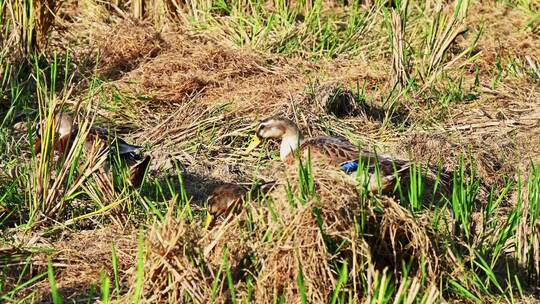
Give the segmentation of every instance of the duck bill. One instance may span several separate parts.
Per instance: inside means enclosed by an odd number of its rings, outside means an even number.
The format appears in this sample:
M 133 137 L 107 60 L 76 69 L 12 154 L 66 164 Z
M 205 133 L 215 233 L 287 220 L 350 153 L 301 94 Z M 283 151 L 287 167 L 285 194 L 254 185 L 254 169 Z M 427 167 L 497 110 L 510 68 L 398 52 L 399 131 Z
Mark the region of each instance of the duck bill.
M 251 142 L 247 148 L 246 147 L 245 153 L 249 153 L 251 152 L 259 146 L 262 142 L 258 136 L 256 135 L 254 135 L 251 141 Z
M 212 223 L 213 223 L 214 219 L 213 215 L 211 215 L 211 214 L 207 212 L 207 215 L 204 227 L 205 230 L 208 230 Z

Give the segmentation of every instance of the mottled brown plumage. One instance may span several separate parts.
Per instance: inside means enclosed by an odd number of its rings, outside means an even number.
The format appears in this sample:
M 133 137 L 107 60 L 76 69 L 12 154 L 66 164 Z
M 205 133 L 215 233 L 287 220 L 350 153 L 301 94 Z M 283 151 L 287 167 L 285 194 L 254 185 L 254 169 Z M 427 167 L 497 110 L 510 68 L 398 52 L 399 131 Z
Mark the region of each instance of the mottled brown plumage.
M 361 180 L 361 182 L 365 182 L 370 192 L 385 192 L 391 189 L 395 181 L 397 176 L 404 174 L 408 170 L 409 166 L 408 162 L 383 155 L 379 155 L 365 150 L 359 150 L 357 146 L 353 144 L 344 137 L 337 137 L 323 136 L 306 139 L 304 139 L 299 129 L 291 120 L 280 117 L 272 117 L 261 121 L 257 130 L 256 136 L 263 139 L 270 138 L 281 140 L 280 149 L 280 157 L 283 162 L 289 166 L 294 165 L 299 157 L 304 163 L 309 159 L 314 166 L 329 166 L 340 168 L 344 163 L 353 162 L 360 164 L 367 169 L 368 175 L 368 180 Z M 380 178 L 377 178 L 375 174 L 378 170 Z M 252 145 L 248 150 L 252 150 L 256 145 Z M 356 172 L 351 175 L 356 176 Z
M 249 196 L 254 199 L 261 195 L 269 192 L 276 184 L 274 181 L 254 185 L 244 185 L 228 183 L 216 187 L 208 198 L 207 201 L 208 211 L 214 219 L 218 217 L 226 216 L 232 212 L 238 211 L 241 205 Z M 212 220 L 207 224 L 211 225 L 214 221 Z
M 226 184 L 218 186 L 214 189 L 212 193 L 208 198 L 208 210 L 213 216 L 217 217 L 222 215 L 227 214 L 235 208 L 238 204 L 244 200 L 249 190 L 250 189 L 246 186 L 235 184 Z
M 313 163 L 321 163 L 323 162 L 327 164 L 337 166 L 344 162 L 345 162 L 357 159 L 359 154 L 358 148 L 345 139 L 340 137 L 317 137 L 305 140 L 301 144 L 297 151 L 299 152 L 303 159 L 307 159 L 309 154 Z M 294 153 L 289 153 L 287 157 L 284 161 L 288 164 L 294 164 L 295 158 Z

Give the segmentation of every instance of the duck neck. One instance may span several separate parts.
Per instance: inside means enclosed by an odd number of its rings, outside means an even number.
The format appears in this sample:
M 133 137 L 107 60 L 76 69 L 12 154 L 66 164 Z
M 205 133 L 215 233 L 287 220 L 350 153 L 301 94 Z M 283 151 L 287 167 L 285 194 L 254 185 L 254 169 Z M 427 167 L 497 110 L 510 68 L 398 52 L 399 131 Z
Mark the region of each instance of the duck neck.
M 283 162 L 291 153 L 291 152 L 295 151 L 303 141 L 303 138 L 300 132 L 296 129 L 297 130 L 291 130 L 286 132 L 284 136 L 283 135 L 282 140 L 280 148 L 280 158 Z

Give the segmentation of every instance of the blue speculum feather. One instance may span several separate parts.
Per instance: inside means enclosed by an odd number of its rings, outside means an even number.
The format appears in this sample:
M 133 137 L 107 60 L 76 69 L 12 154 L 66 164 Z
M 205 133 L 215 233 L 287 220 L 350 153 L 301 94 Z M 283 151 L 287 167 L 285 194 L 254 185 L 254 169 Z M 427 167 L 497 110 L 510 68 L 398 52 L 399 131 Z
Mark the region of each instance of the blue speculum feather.
M 346 173 L 351 173 L 357 171 L 358 167 L 358 162 L 356 161 L 349 161 L 342 164 L 341 165 L 341 169 Z

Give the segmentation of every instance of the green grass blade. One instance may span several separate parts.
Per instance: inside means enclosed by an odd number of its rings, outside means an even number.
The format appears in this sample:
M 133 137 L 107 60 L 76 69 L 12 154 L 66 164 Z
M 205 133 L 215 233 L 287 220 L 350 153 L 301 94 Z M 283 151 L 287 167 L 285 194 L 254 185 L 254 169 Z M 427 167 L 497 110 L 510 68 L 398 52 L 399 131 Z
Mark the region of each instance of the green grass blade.
M 307 292 L 305 286 L 303 271 L 303 268 L 299 260 L 299 266 L 297 276 L 297 284 L 300 297 L 300 301 L 302 304 L 306 304 L 308 303 L 307 296 Z
M 145 253 L 144 248 L 144 235 L 142 229 L 139 235 L 138 240 L 137 263 L 136 276 L 135 287 L 135 291 L 133 297 L 133 303 L 139 303 L 141 299 L 143 290 L 144 278 L 144 257 Z
M 51 294 L 52 299 L 54 304 L 61 304 L 63 303 L 62 298 L 58 291 L 58 289 L 56 283 L 55 275 L 52 263 L 52 261 L 49 257 L 47 271 L 50 288 Z

